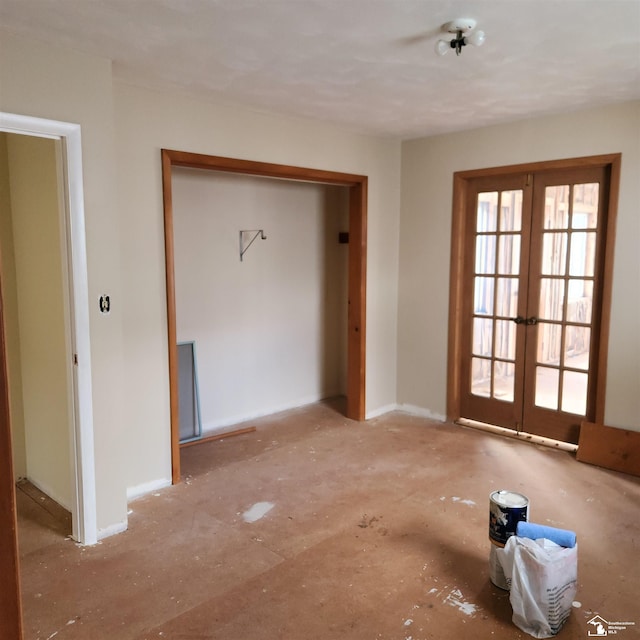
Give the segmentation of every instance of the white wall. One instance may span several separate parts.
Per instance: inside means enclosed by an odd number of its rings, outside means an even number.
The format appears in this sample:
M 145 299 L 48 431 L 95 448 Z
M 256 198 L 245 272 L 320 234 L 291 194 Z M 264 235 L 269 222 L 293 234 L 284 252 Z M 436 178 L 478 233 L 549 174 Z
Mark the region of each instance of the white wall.
M 63 279 L 63 265 L 65 258 L 61 251 L 61 213 L 59 209 L 58 174 L 56 146 L 54 140 L 6 133 L 7 145 L 19 332 L 20 367 L 18 372 L 10 371 L 10 385 L 21 384 L 24 436 L 26 455 L 26 478 L 70 511 L 72 503 L 70 446 L 71 418 L 69 364 L 69 348 L 66 325 L 66 286 Z M 21 436 L 13 431 L 19 442 Z M 21 424 L 18 416 L 16 428 Z
M 242 109 L 205 103 L 179 94 L 157 92 L 115 82 L 116 141 L 119 161 L 118 170 L 119 215 L 122 221 L 121 245 L 125 277 L 123 306 L 127 365 L 124 371 L 125 394 L 124 417 L 128 436 L 125 469 L 128 487 L 134 488 L 170 479 L 170 447 L 163 219 L 160 152 L 164 148 L 358 174 L 369 175 L 366 409 L 368 413 L 395 404 L 396 381 L 396 333 L 400 165 L 400 142 L 358 135 L 325 124 L 307 120 L 275 116 Z M 263 247 L 251 248 L 259 252 Z
M 87 244 L 90 311 L 91 355 L 96 463 L 97 523 L 102 532 L 114 531 L 126 522 L 126 493 L 123 450 L 126 446 L 128 424 L 123 421 L 123 401 L 124 357 L 122 335 L 121 265 L 119 243 L 119 214 L 116 201 L 112 78 L 110 61 L 91 57 L 53 47 L 0 31 L 0 111 L 76 123 L 82 126 L 82 141 L 85 206 L 85 228 Z M 99 315 L 98 300 L 101 293 L 110 293 L 112 300 L 112 310 L 109 316 Z
M 178 342 L 195 340 L 203 432 L 345 393 L 347 310 L 347 268 L 348 246 L 338 244 L 338 230 L 348 230 L 348 192 L 346 188 L 189 169 L 173 170 L 173 197 L 177 326 Z M 264 229 L 267 239 L 255 239 L 240 262 L 239 253 L 239 229 Z M 256 234 L 245 234 L 247 244 Z
M 446 380 L 450 249 L 451 239 L 452 179 L 454 171 L 619 152 L 623 154 L 614 266 L 605 420 L 608 425 L 640 430 L 640 333 L 637 326 L 640 313 L 640 261 L 637 256 L 640 243 L 640 217 L 637 211 L 640 194 L 640 102 L 634 102 L 604 108 L 518 122 L 405 142 L 402 154 L 402 199 L 400 257 L 398 365 L 398 403 L 416 406 L 443 417 L 446 412 Z

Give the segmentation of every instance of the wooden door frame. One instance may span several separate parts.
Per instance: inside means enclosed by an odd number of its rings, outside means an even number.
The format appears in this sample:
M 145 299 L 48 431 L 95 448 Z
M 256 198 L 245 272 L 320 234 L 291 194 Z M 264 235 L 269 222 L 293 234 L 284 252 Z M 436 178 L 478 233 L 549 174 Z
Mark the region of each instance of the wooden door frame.
M 603 167 L 609 171 L 609 197 L 606 210 L 607 222 L 604 243 L 604 265 L 600 296 L 602 303 L 600 325 L 597 374 L 595 382 L 595 422 L 604 424 L 607 366 L 615 235 L 621 164 L 621 153 L 504 166 L 458 172 L 453 175 L 453 188 L 450 277 L 449 320 L 447 386 L 447 420 L 454 422 L 461 418 L 461 369 L 463 324 L 462 311 L 465 292 L 463 277 L 464 257 L 464 242 L 467 232 L 466 210 L 468 203 L 469 182 L 477 178 L 542 172 L 582 167 Z
M 0 573 L 3 577 L 3 586 L 0 590 L 0 637 L 22 639 L 22 608 L 20 594 L 20 578 L 18 556 L 16 504 L 10 429 L 7 358 L 5 345 L 1 274 L 0 275 L 0 423 L 3 427 L 0 431 Z
M 172 481 L 175 485 L 180 479 L 180 459 L 178 393 L 178 371 L 174 255 L 172 183 L 172 167 L 184 167 L 323 184 L 344 186 L 349 189 L 348 325 L 347 360 L 347 417 L 359 421 L 365 420 L 366 292 L 367 193 L 368 181 L 367 176 L 208 155 L 173 150 L 161 149 L 164 220 L 168 348 L 171 424 L 171 443 Z

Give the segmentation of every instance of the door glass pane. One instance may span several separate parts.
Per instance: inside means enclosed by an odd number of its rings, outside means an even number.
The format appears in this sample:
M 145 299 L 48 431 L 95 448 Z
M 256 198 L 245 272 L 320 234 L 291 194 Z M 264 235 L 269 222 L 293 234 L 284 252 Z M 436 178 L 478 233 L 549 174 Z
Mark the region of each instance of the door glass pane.
M 571 234 L 571 240 L 569 276 L 594 276 L 596 236 L 595 232 L 575 232 Z
M 539 322 L 537 326 L 537 362 L 541 364 L 553 364 L 560 365 L 562 325 L 542 322 Z
M 589 363 L 590 343 L 591 331 L 590 327 L 576 326 L 570 325 L 565 327 L 565 341 L 564 366 L 588 371 Z
M 477 205 L 477 232 L 489 232 L 496 231 L 497 227 L 497 219 L 498 191 L 494 192 L 479 193 Z
M 519 273 L 520 253 L 520 236 L 508 234 L 499 236 L 499 248 L 498 271 L 501 274 L 511 274 L 516 275 Z
M 472 358 L 471 377 L 471 393 L 474 395 L 484 397 L 490 397 L 491 392 L 490 388 L 491 382 L 491 360 L 478 358 Z
M 514 317 L 517 315 L 518 293 L 519 282 L 517 278 L 497 278 L 497 286 L 496 315 L 506 317 Z
M 599 198 L 599 183 L 587 183 L 585 184 L 576 184 L 573 188 L 573 200 L 572 229 L 582 228 L 595 229 L 597 226 L 597 217 Z
M 503 191 L 501 194 L 501 203 L 500 226 L 501 231 L 521 231 L 522 195 L 522 190 L 515 190 L 513 191 Z
M 562 411 L 582 415 L 586 415 L 587 401 L 588 374 L 569 371 L 564 371 L 563 376 Z
M 481 273 L 488 274 L 495 273 L 496 249 L 496 236 L 492 235 L 480 235 L 476 237 L 476 254 L 475 269 L 476 273 Z
M 593 287 L 593 281 L 576 279 L 570 279 L 568 285 L 567 321 L 579 323 L 590 324 L 592 315 Z
M 494 284 L 494 278 L 490 277 L 475 277 L 474 296 L 474 314 L 483 315 L 493 315 Z
M 562 279 L 541 278 L 540 283 L 540 297 L 538 313 L 538 317 L 541 319 L 561 321 L 563 316 L 564 292 L 565 281 Z
M 494 361 L 494 398 L 498 400 L 513 402 L 514 398 L 515 367 L 513 363 Z
M 561 276 L 565 275 L 566 269 L 567 233 L 545 233 L 543 236 L 543 256 L 541 273 L 545 275 L 557 275 Z
M 495 348 L 495 357 L 503 359 L 515 360 L 515 356 L 516 324 L 510 320 L 496 320 Z
M 536 369 L 535 405 L 541 407 L 557 410 L 558 406 L 559 374 L 559 370 L 551 368 L 537 366 Z
M 473 346 L 472 350 L 473 354 L 478 355 L 491 357 L 492 353 L 493 333 L 493 320 L 484 318 L 479 318 L 475 317 L 473 321 Z
M 568 185 L 546 187 L 545 192 L 545 201 L 544 224 L 544 229 L 565 229 L 568 227 L 569 199 L 569 192 L 570 190 Z

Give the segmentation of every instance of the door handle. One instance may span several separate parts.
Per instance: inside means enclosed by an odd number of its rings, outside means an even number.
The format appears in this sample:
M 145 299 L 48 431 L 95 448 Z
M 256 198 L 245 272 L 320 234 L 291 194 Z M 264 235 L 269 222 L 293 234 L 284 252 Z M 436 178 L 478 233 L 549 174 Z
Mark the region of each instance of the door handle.
M 524 323 L 529 326 L 536 325 L 538 322 L 538 318 L 535 317 L 525 318 L 519 315 L 511 319 L 512 321 L 517 324 L 522 324 Z

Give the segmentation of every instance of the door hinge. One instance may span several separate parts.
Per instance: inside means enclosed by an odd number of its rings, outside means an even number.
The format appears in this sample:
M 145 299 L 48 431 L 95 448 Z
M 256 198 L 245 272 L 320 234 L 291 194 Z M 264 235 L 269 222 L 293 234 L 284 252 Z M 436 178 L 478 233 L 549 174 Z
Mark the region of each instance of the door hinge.
M 526 175 L 526 179 L 525 186 L 527 187 L 531 186 L 533 177 L 531 173 L 527 173 Z
M 78 356 L 75 352 L 73 355 L 73 363 L 74 365 L 78 365 Z

